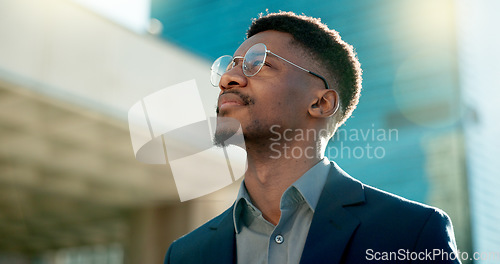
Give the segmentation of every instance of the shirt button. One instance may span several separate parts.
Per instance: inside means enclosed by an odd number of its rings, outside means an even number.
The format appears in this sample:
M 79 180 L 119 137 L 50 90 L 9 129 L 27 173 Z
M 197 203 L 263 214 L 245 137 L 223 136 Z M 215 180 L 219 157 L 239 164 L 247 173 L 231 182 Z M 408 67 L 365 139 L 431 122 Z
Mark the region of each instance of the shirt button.
M 284 239 L 282 235 L 277 235 L 275 238 L 275 242 L 278 244 L 282 244 L 284 241 Z

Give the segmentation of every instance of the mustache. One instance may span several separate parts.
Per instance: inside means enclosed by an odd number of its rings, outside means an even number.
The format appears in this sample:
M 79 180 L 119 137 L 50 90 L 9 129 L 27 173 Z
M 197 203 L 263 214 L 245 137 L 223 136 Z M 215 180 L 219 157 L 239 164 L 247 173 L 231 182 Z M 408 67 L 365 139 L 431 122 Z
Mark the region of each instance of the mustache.
M 219 97 L 225 94 L 234 94 L 238 95 L 245 105 L 255 104 L 254 100 L 247 95 L 235 90 L 228 90 L 230 91 L 226 91 L 219 95 Z M 217 115 L 219 112 L 219 108 L 217 103 L 216 111 Z

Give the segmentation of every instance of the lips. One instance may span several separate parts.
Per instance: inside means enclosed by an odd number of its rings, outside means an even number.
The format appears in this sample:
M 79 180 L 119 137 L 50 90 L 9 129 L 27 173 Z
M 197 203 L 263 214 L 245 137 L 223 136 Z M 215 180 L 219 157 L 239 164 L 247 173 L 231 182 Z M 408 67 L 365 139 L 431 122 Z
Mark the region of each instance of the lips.
M 242 98 L 238 95 L 234 93 L 225 93 L 227 94 L 223 94 L 219 97 L 218 106 L 218 110 L 220 111 L 227 108 L 247 105 Z

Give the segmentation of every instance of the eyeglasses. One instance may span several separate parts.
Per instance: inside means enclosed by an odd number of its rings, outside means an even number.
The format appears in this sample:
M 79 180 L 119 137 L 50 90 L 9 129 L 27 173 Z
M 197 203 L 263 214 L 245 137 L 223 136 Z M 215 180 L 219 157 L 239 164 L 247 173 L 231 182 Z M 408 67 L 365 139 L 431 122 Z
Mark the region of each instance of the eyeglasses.
M 212 85 L 218 87 L 221 79 L 222 75 L 236 66 L 235 59 L 243 59 L 242 69 L 245 76 L 250 77 L 254 76 L 259 73 L 263 66 L 264 66 L 267 54 L 271 54 L 280 59 L 302 70 L 319 78 L 324 82 L 326 89 L 329 89 L 329 86 L 325 78 L 320 75 L 315 73 L 295 64 L 272 52 L 262 43 L 259 43 L 252 46 L 246 53 L 244 56 L 245 57 L 239 56 L 234 57 L 227 55 L 222 56 L 215 60 L 211 68 L 211 81 Z

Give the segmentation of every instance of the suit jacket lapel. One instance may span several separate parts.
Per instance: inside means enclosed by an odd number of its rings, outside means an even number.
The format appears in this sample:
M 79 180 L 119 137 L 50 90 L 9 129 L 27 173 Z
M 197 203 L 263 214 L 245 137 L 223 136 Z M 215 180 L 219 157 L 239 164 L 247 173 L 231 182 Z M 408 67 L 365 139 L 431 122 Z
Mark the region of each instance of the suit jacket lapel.
M 360 222 L 360 220 L 347 211 L 344 207 L 350 205 L 359 204 L 364 202 L 364 192 L 362 184 L 348 175 L 333 162 L 332 166 L 314 214 L 301 259 L 300 263 L 339 263 L 347 244 Z
M 210 240 L 205 242 L 209 245 L 207 247 L 203 247 L 204 251 L 200 253 L 203 258 L 200 263 L 210 261 L 209 263 L 225 264 L 236 263 L 236 258 L 235 251 L 236 253 L 235 233 L 234 224 L 232 215 L 234 204 L 220 216 L 220 221 L 214 221 L 209 227 L 210 231 L 213 233 Z

